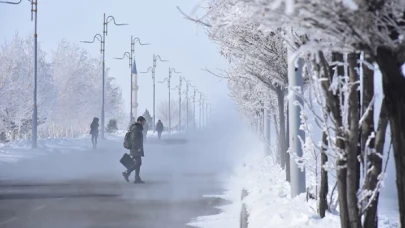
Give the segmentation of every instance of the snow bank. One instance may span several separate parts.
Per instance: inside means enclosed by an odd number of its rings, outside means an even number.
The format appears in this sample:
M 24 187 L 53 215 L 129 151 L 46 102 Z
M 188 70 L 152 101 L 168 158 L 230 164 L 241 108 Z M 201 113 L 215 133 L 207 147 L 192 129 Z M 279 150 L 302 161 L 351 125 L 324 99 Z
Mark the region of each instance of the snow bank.
M 285 181 L 285 173 L 273 160 L 271 156 L 266 156 L 261 152 L 254 154 L 250 154 L 245 163 L 237 168 L 232 178 L 228 181 L 227 190 L 221 198 L 231 201 L 231 204 L 219 207 L 222 211 L 220 214 L 208 216 L 202 216 L 193 220 L 189 225 L 202 228 L 239 227 L 240 215 L 242 202 L 246 205 L 249 216 L 249 228 L 317 228 L 340 228 L 339 216 L 336 214 L 327 213 L 325 218 L 321 219 L 317 214 L 316 209 L 317 208 L 315 199 L 307 202 L 304 194 L 294 198 L 290 198 L 290 185 Z M 400 227 L 398 221 L 389 220 L 396 217 L 391 214 L 384 214 L 385 212 L 380 215 L 379 227 L 384 228 Z M 243 188 L 249 193 L 242 201 L 241 194 Z

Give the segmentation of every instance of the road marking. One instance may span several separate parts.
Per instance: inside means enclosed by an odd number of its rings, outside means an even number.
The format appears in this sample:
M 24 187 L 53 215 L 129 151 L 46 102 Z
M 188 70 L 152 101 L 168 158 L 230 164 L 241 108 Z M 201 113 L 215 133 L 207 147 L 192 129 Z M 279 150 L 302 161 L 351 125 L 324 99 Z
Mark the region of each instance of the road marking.
M 6 225 L 7 224 L 16 220 L 18 220 L 18 217 L 13 217 L 9 219 L 2 222 L 0 222 L 0 226 Z
M 33 209 L 33 211 L 37 211 L 42 209 L 46 207 L 45 205 L 41 205 L 43 206 L 39 206 Z

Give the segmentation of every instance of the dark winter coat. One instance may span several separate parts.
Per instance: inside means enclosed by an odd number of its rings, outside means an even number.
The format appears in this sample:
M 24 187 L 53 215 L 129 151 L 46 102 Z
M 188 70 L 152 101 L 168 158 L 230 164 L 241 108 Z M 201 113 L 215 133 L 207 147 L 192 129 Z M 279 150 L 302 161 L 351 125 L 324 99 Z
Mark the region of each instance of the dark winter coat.
M 99 130 L 98 132 L 99 124 L 96 122 L 92 122 L 90 126 L 91 129 L 90 132 L 91 135 L 98 135 Z
M 136 123 L 131 126 L 131 134 L 132 148 L 130 151 L 131 156 L 144 156 L 143 141 L 143 128 L 141 124 L 137 123 Z
M 164 128 L 163 123 L 162 122 L 158 122 L 156 125 L 156 129 L 158 132 L 162 132 Z

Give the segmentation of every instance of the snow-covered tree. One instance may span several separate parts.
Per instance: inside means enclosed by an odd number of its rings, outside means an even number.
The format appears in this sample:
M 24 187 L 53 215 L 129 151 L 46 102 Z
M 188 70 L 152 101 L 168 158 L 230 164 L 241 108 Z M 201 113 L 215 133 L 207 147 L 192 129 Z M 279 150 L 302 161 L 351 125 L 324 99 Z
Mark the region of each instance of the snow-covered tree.
M 144 113 L 142 115 L 146 120 L 149 125 L 152 125 L 153 123 L 153 119 L 148 109 L 146 109 Z
M 384 105 L 387 110 L 393 142 L 394 153 L 396 160 L 397 182 L 401 223 L 403 227 L 405 223 L 405 170 L 405 153 L 400 152 L 405 145 L 405 122 L 403 118 L 405 114 L 405 80 L 402 70 L 402 66 L 405 62 L 404 48 L 405 44 L 403 37 L 405 33 L 405 23 L 403 22 L 405 9 L 405 4 L 399 0 L 378 1 L 356 0 L 343 1 L 339 0 L 326 1 L 318 0 L 254 0 L 250 1 L 236 0 L 215 0 L 211 2 L 209 12 L 215 16 L 219 15 L 219 19 L 209 25 L 213 31 L 217 32 L 239 24 L 240 21 L 246 20 L 260 25 L 264 31 L 272 31 L 279 26 L 292 27 L 307 35 L 305 43 L 297 50 L 301 53 L 316 53 L 320 50 L 326 50 L 349 54 L 355 56 L 357 51 L 365 52 L 365 59 L 376 62 L 383 76 L 383 84 L 385 99 Z M 342 227 L 357 226 L 360 222 L 356 213 L 351 213 L 350 217 L 345 217 L 342 221 Z M 372 215 L 365 223 L 370 225 L 375 220 Z M 378 163 L 372 161 L 370 164 L 376 163 L 369 168 L 377 169 Z M 224 16 L 220 14 L 229 9 L 233 11 Z M 206 21 L 196 20 L 200 23 L 208 25 Z M 350 199 L 351 208 L 356 207 Z M 367 104 L 368 100 L 363 100 L 363 105 Z M 371 130 L 366 131 L 369 138 Z M 353 113 L 360 111 L 352 109 Z M 371 159 L 376 160 L 372 154 Z M 348 224 L 350 220 L 354 224 Z M 364 133 L 362 139 L 366 138 Z M 378 177 L 374 175 L 373 180 Z
M 404 133 L 405 123 L 399 116 L 405 114 L 405 92 L 398 88 L 405 85 L 401 69 L 402 65 L 405 61 L 403 36 L 405 27 L 403 22 L 405 5 L 399 1 L 375 1 L 355 0 L 351 1 L 293 0 L 254 0 L 250 1 L 238 0 L 214 0 L 209 3 L 208 15 L 202 19 L 187 18 L 207 27 L 211 38 L 220 45 L 222 54 L 230 60 L 232 68 L 239 69 L 229 71 L 227 75 L 231 91 L 234 90 L 233 96 L 239 105 L 245 112 L 254 113 L 250 108 L 259 100 L 254 87 L 246 78 L 253 76 L 269 87 L 281 84 L 279 69 L 287 71 L 287 67 L 270 54 L 266 37 L 274 40 L 274 35 L 279 37 L 281 50 L 291 49 L 299 56 L 307 60 L 306 70 L 313 80 L 311 87 L 317 96 L 317 105 L 322 114 L 314 112 L 315 119 L 324 132 L 320 147 L 315 148 L 313 140 L 303 143 L 304 150 L 320 150 L 323 166 L 328 157 L 336 161 L 335 168 L 337 172 L 339 199 L 342 227 L 375 227 L 379 186 L 383 175 L 382 158 L 388 108 L 390 123 L 396 125 L 391 130 L 396 146 L 398 192 L 404 192 L 405 186 L 404 170 L 399 167 L 404 167 L 405 154 L 400 155 L 400 147 L 405 140 Z M 374 60 L 383 72 L 384 92 L 386 96 L 381 109 L 378 128 L 374 129 L 373 117 L 370 113 L 373 108 L 373 69 L 369 67 Z M 401 218 L 405 218 L 404 194 L 399 194 Z M 361 63 L 363 75 L 359 74 L 360 52 L 364 53 L 365 62 Z M 364 169 L 364 182 L 360 185 L 360 164 Z M 360 76 L 363 84 L 359 95 Z M 322 165 L 323 177 L 326 170 Z M 308 125 L 304 119 L 303 128 Z M 280 58 L 287 62 L 285 56 Z M 257 99 L 249 99 L 250 95 Z M 283 109 L 279 108 L 280 114 Z
M 53 120 L 59 125 L 65 127 L 74 125 L 76 127 L 83 123 L 90 121 L 93 117 L 100 116 L 101 108 L 101 104 L 102 66 L 99 58 L 91 58 L 87 51 L 75 44 L 63 40 L 59 44 L 57 50 L 53 53 L 52 63 L 53 75 L 57 82 L 58 100 L 55 109 L 55 115 Z M 107 68 L 105 75 L 105 119 L 115 119 L 121 121 L 120 111 L 123 107 L 122 94 L 121 89 L 114 83 L 115 79 L 109 76 Z
M 88 132 L 89 125 L 92 119 L 100 115 L 101 107 L 101 81 L 102 66 L 99 58 L 92 58 L 86 51 L 74 44 L 62 40 L 52 55 L 50 63 L 46 61 L 45 54 L 39 46 L 38 51 L 38 116 L 40 125 L 38 131 L 40 137 L 55 136 L 72 136 Z M 30 135 L 32 117 L 33 97 L 33 51 L 31 38 L 22 39 L 17 34 L 12 41 L 5 43 L 0 49 L 0 95 L 6 99 L 0 99 L 0 131 L 8 137 L 14 139 Z M 123 106 L 121 89 L 115 83 L 113 78 L 108 76 L 108 69 L 106 75 L 105 107 L 106 119 L 116 119 L 120 123 L 123 119 Z
M 5 132 L 13 139 L 31 134 L 30 130 L 31 128 L 33 104 L 34 78 L 34 67 L 33 38 L 21 38 L 16 34 L 12 40 L 3 44 L 0 50 L 0 98 L 0 124 L 1 132 Z M 38 107 L 38 124 L 43 124 L 51 113 L 51 109 L 55 100 L 55 93 L 54 80 L 51 73 L 50 64 L 45 61 L 45 54 L 39 45 L 38 50 L 38 73 L 37 77 L 38 89 L 37 101 Z

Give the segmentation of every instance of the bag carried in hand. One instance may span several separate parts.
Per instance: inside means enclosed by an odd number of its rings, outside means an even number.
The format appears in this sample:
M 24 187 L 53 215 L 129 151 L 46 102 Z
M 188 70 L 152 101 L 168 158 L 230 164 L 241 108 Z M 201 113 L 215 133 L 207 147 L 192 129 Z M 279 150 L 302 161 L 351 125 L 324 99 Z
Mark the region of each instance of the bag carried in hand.
M 133 160 L 131 156 L 126 153 L 125 153 L 120 160 L 120 163 L 126 167 L 128 169 L 132 168 L 135 164 L 135 161 Z

